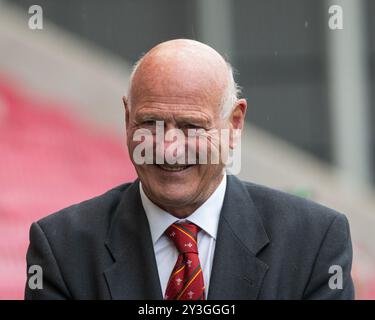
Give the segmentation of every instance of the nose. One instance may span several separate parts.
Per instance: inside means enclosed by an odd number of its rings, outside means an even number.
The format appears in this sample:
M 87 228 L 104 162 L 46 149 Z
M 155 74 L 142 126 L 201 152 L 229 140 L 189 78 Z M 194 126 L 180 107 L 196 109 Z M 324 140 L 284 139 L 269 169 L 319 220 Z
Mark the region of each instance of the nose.
M 180 162 L 185 160 L 185 154 L 186 138 L 182 130 L 170 126 L 165 129 L 164 136 L 156 138 L 156 154 L 157 158 L 162 159 L 167 162 Z

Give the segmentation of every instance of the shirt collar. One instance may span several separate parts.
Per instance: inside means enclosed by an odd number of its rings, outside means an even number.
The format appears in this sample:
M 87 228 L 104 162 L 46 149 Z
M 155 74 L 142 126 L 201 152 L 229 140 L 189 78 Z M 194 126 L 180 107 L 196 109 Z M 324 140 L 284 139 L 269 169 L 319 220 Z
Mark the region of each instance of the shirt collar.
M 154 244 L 156 243 L 170 225 L 176 222 L 180 222 L 189 221 L 196 224 L 198 226 L 216 240 L 217 232 L 220 214 L 224 199 L 227 181 L 226 173 L 225 172 L 220 184 L 207 200 L 188 217 L 184 219 L 180 219 L 167 212 L 156 205 L 147 197 L 143 190 L 142 185 L 140 181 L 140 192 L 142 204 L 149 222 L 152 239 Z

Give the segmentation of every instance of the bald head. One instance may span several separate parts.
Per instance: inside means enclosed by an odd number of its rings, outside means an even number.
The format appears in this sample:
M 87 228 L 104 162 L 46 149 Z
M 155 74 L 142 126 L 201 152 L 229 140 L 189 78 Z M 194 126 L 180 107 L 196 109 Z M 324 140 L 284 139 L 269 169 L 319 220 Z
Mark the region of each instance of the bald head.
M 135 64 L 130 80 L 128 95 L 127 95 L 129 107 L 139 97 L 146 94 L 153 96 L 155 93 L 167 96 L 175 95 L 178 96 L 189 96 L 194 97 L 198 91 L 212 101 L 217 107 L 220 112 L 222 117 L 228 116 L 233 106 L 237 99 L 238 87 L 234 81 L 231 67 L 217 51 L 207 45 L 194 40 L 184 39 L 178 39 L 161 43 L 150 50 Z

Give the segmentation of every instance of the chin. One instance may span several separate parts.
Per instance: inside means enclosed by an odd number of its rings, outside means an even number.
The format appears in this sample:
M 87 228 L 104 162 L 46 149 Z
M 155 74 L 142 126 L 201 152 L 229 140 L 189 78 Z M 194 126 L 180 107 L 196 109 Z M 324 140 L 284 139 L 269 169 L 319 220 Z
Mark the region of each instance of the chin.
M 164 204 L 164 202 L 166 206 L 173 206 L 178 207 L 186 203 L 190 203 L 190 201 L 194 196 L 192 193 L 187 190 L 176 190 L 176 188 L 169 188 L 167 187 L 157 193 L 157 199 L 160 204 Z

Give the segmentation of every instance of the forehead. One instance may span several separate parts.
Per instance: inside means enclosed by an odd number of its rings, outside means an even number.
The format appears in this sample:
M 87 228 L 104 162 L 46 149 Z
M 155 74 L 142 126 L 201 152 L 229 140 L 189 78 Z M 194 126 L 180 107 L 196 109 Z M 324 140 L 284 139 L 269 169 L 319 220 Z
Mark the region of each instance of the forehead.
M 208 101 L 215 100 L 220 93 L 220 87 L 213 82 L 216 80 L 200 75 L 192 74 L 183 70 L 174 70 L 167 72 L 153 72 L 139 77 L 135 76 L 131 91 L 132 99 L 136 100 L 146 96 L 149 97 L 168 97 L 174 101 L 181 100 L 186 100 L 193 103 L 204 100 Z
M 143 100 L 136 104 L 134 112 L 135 118 L 139 120 L 146 118 L 160 119 L 167 120 L 171 117 L 178 121 L 199 120 L 209 123 L 218 115 L 213 111 L 216 109 L 201 103 L 197 102 L 188 103 L 186 99 L 173 99 L 171 100 L 167 97 L 153 97 L 149 100 L 141 99 Z
M 171 86 L 158 90 L 157 86 L 139 91 L 136 95 L 132 96 L 131 106 L 131 110 L 136 116 L 143 117 L 150 115 L 162 118 L 174 117 L 183 118 L 216 118 L 220 113 L 221 101 L 220 94 L 214 96 L 208 91 L 200 89 L 195 91 L 182 89 L 177 86 Z
M 199 63 L 179 61 L 173 63 L 165 60 L 161 59 L 148 61 L 143 62 L 134 75 L 131 91 L 131 103 L 134 108 L 147 104 L 152 105 L 161 109 L 166 108 L 177 111 L 178 107 L 182 110 L 196 110 L 203 109 L 207 112 L 214 113 L 219 112 L 220 107 L 223 94 L 226 86 L 226 82 L 223 78 L 222 72 L 205 64 Z

